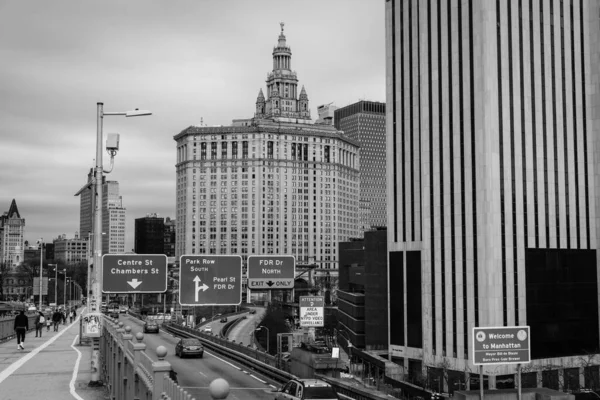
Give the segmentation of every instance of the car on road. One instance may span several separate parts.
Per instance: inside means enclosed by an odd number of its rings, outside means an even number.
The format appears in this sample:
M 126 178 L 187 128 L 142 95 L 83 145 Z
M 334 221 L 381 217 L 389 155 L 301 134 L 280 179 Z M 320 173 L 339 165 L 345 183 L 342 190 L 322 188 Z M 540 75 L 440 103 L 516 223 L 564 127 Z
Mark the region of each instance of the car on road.
M 330 384 L 324 381 L 317 379 L 293 379 L 288 382 L 280 389 L 275 392 L 275 400 L 340 400 L 340 398 Z
M 125 305 L 121 305 L 119 308 L 119 313 L 127 313 L 129 311 L 129 307 Z
M 202 344 L 199 339 L 193 338 L 184 338 L 180 339 L 175 348 L 175 353 L 178 357 L 183 358 L 186 356 L 195 356 L 201 358 L 203 357 L 204 348 Z
M 212 329 L 210 325 L 207 326 L 206 326 L 203 328 L 203 332 L 206 333 L 212 333 Z
M 143 331 L 144 333 L 148 333 L 152 332 L 155 333 L 159 333 L 159 327 L 158 323 L 154 320 L 147 320 L 144 322 Z
M 226 323 L 228 321 L 227 317 L 222 317 L 220 320 L 221 323 Z
M 251 309 L 249 312 L 249 314 L 256 314 L 256 309 Z

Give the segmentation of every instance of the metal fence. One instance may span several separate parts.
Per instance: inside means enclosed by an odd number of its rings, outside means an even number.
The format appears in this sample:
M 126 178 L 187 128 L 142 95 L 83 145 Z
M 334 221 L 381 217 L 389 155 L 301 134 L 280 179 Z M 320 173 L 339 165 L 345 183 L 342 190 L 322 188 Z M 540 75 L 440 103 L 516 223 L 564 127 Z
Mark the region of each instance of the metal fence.
M 16 336 L 14 329 L 14 324 L 15 316 L 8 316 L 6 317 L 0 317 L 0 341 L 3 341 L 11 339 Z M 25 313 L 28 317 L 29 323 L 29 330 L 35 330 L 35 321 L 37 317 L 38 313 L 36 312 L 34 313 Z

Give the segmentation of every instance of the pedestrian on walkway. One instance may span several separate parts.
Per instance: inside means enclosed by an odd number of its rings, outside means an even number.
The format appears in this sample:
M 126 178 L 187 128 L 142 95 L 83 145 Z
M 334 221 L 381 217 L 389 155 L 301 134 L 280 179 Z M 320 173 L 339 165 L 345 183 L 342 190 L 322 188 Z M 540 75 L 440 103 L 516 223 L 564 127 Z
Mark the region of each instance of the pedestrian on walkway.
M 52 317 L 53 324 L 54 328 L 54 331 L 56 332 L 58 331 L 58 327 L 62 319 L 62 315 L 60 311 L 57 309 L 54 313 Z
M 76 317 L 76 314 L 75 309 L 71 309 L 70 313 L 69 314 L 70 322 L 71 324 Z
M 24 350 L 24 345 L 23 345 L 25 338 L 26 331 L 29 329 L 29 320 L 22 309 L 19 314 L 15 317 L 14 328 L 17 338 L 17 349 Z
M 63 310 L 62 309 L 61 314 L 63 325 L 66 325 L 66 316 L 67 318 L 66 310 Z
M 50 331 L 50 327 L 52 323 L 51 315 L 49 313 L 46 317 L 46 321 L 47 331 L 48 332 Z
M 45 318 L 42 312 L 40 311 L 35 321 L 36 332 L 36 336 L 37 338 L 39 333 L 39 337 L 42 337 L 42 333 L 43 327 L 45 324 Z

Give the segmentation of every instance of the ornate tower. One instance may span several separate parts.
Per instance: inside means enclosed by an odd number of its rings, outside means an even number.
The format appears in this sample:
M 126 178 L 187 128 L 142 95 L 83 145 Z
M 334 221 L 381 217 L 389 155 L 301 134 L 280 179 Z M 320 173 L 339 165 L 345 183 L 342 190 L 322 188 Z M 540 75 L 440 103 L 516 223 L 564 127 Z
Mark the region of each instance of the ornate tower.
M 266 108 L 265 99 L 262 89 L 262 88 L 260 88 L 256 103 L 256 107 L 255 118 L 263 118 L 266 110 L 264 109 Z
M 259 105 L 261 100 L 262 90 L 259 94 L 257 101 L 257 105 L 256 118 L 268 118 L 279 117 L 301 119 L 310 119 L 310 113 L 307 96 L 303 88 L 304 97 L 300 93 L 300 101 L 298 98 L 298 93 L 297 89 L 298 83 L 296 72 L 291 70 L 291 49 L 286 43 L 286 38 L 284 34 L 284 24 L 282 21 L 281 26 L 281 32 L 278 39 L 278 43 L 273 50 L 273 71 L 269 73 L 266 81 L 267 85 L 267 97 L 266 101 L 263 99 L 265 107 L 263 113 L 259 113 Z
M 302 87 L 299 98 L 298 105 L 298 110 L 300 114 L 300 118 L 309 119 L 310 119 L 310 111 L 308 101 L 308 97 L 305 89 L 303 85 Z

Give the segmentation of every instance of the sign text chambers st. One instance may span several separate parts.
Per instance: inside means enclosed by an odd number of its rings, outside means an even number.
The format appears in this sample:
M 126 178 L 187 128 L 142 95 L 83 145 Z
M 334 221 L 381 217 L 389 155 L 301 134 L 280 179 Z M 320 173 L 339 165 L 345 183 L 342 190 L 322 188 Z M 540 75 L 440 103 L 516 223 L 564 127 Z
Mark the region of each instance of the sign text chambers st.
M 103 256 L 103 287 L 102 289 L 104 293 L 149 292 L 162 292 L 166 291 L 167 283 L 167 257 L 164 255 L 116 255 L 108 254 Z

